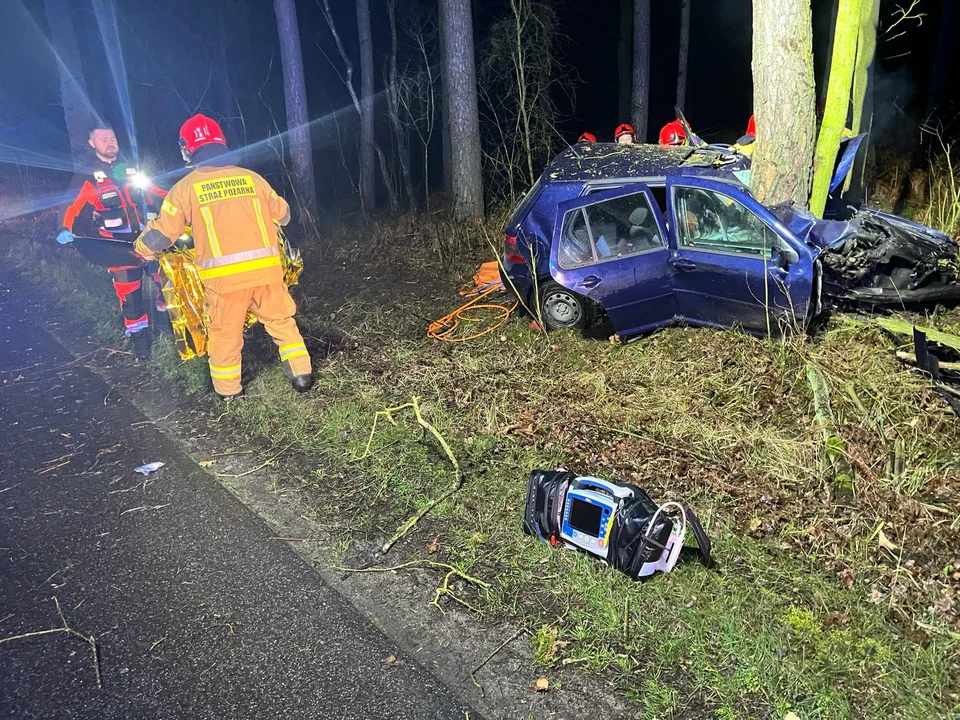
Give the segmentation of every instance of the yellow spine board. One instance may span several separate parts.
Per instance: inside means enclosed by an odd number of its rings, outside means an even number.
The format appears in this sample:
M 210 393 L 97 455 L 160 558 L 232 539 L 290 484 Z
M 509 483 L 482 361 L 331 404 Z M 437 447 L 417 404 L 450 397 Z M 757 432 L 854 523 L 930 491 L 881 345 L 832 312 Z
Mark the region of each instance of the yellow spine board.
M 159 261 L 164 279 L 163 294 L 168 306 L 168 315 L 171 322 L 175 344 L 180 358 L 184 360 L 205 356 L 207 349 L 207 320 L 203 314 L 205 293 L 195 261 L 192 237 L 188 228 L 174 246 L 160 254 Z M 299 250 L 290 246 L 281 230 L 278 227 L 278 237 L 285 284 L 289 287 L 297 285 L 303 268 L 303 261 Z M 256 317 L 250 312 L 245 319 L 245 330 L 257 323 Z

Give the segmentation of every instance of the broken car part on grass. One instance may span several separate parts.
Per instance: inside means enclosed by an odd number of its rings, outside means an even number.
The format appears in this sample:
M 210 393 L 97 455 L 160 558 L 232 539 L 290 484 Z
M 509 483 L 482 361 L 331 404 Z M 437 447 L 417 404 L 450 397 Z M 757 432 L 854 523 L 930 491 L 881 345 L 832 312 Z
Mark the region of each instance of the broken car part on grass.
M 897 353 L 898 358 L 913 365 L 930 377 L 935 391 L 940 395 L 958 417 L 960 417 L 960 362 L 960 336 L 928 328 L 917 327 L 907 322 L 894 318 L 878 318 L 877 323 L 891 334 L 911 337 L 914 350 L 912 354 L 901 351 Z M 930 341 L 937 347 L 935 355 L 929 346 Z
M 656 571 L 671 573 L 679 558 L 688 527 L 695 537 L 701 562 L 709 568 L 711 543 L 691 508 L 671 501 L 658 505 L 639 486 L 619 484 L 562 470 L 552 471 L 534 470 L 529 477 L 523 525 L 524 532 L 546 543 L 580 549 L 598 558 L 635 579 L 652 576 Z
M 764 336 L 806 326 L 831 306 L 887 307 L 960 302 L 957 242 L 929 228 L 874 209 L 832 206 L 834 219 L 819 220 L 798 206 L 765 207 L 748 190 L 750 159 L 719 148 L 679 148 L 644 145 L 580 144 L 561 153 L 517 206 L 506 224 L 502 268 L 506 286 L 514 290 L 525 304 L 538 308 L 548 329 L 585 328 L 606 314 L 621 338 L 673 323 L 740 329 Z M 842 180 L 845 164 L 841 161 L 833 188 Z

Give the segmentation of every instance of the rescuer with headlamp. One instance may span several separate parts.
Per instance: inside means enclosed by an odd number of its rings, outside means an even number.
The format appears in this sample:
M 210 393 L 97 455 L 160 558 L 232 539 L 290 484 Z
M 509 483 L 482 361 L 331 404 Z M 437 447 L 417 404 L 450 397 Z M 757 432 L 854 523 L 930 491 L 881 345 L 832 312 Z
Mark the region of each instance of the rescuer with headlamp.
M 57 241 L 64 245 L 73 242 L 77 236 L 123 240 L 132 244 L 143 229 L 152 211 L 156 210 L 167 192 L 157 186 L 134 166 L 124 162 L 119 152 L 119 146 L 114 129 L 102 122 L 89 131 L 88 143 L 92 151 L 92 157 L 76 170 L 69 192 L 69 200 L 61 215 Z M 125 334 L 130 337 L 135 354 L 142 359 L 150 356 L 151 338 L 148 313 L 142 296 L 143 272 L 150 273 L 154 281 L 154 302 L 158 311 L 167 309 L 160 291 L 159 269 L 155 263 L 109 267 L 109 270 L 124 320 Z

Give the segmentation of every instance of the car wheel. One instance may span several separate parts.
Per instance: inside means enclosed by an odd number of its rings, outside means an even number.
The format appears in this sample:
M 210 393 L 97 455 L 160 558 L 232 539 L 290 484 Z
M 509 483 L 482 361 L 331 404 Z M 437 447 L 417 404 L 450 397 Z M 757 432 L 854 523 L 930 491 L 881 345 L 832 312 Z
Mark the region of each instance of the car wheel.
M 591 325 L 594 315 L 592 303 L 582 296 L 567 289 L 555 282 L 551 281 L 539 288 L 540 302 L 540 310 L 543 321 L 548 330 L 571 329 L 584 329 Z

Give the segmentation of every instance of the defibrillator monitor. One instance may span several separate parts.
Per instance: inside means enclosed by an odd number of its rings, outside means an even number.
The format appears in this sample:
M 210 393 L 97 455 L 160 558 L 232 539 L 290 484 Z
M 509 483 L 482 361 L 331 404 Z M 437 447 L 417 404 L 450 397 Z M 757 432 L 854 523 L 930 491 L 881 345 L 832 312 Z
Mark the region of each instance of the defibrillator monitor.
M 616 512 L 623 498 L 631 496 L 632 490 L 592 477 L 579 477 L 572 481 L 565 497 L 561 522 L 560 535 L 562 539 L 595 555 L 606 558 L 608 553 L 610 532 Z

